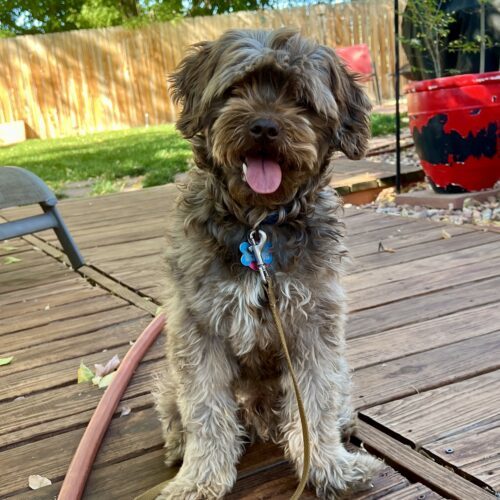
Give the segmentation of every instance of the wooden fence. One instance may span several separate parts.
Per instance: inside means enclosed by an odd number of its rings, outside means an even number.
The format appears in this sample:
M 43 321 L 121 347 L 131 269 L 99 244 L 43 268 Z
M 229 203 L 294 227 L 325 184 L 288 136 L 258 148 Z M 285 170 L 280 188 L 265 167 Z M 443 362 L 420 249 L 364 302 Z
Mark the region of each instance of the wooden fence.
M 246 12 L 210 17 L 187 18 L 171 23 L 158 23 L 139 29 L 114 28 L 76 31 L 46 35 L 26 36 L 0 40 L 0 123 L 24 119 L 30 136 L 45 138 L 175 121 L 176 111 L 169 96 L 167 76 L 176 67 L 188 45 L 204 39 L 214 39 L 225 30 L 233 27 L 266 28 L 285 26 L 299 27 L 302 32 L 331 47 L 368 43 L 379 78 L 383 99 L 393 98 L 394 38 L 392 0 L 371 0 L 353 4 L 322 5 L 273 11 Z

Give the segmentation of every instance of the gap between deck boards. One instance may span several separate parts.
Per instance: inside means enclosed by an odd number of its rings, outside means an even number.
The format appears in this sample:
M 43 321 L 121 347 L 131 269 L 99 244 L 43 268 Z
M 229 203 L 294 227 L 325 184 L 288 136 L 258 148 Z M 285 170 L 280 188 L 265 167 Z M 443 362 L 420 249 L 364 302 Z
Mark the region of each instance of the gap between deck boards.
M 106 274 L 100 269 L 87 265 L 85 265 L 75 271 L 89 281 L 96 284 L 115 295 L 155 316 L 159 308 L 159 304 L 154 298 L 141 295 L 135 290 L 126 286 L 111 276 Z M 32 235 L 25 235 L 23 239 L 35 246 L 51 257 L 69 266 L 70 264 L 66 255 L 56 247 L 37 237 Z
M 363 442 L 367 450 L 372 452 L 383 459 L 401 473 L 413 477 L 447 498 L 461 499 L 488 500 L 495 498 L 494 493 L 490 492 L 474 483 L 469 479 L 432 460 L 429 456 L 413 449 L 364 420 L 358 419 L 358 424 L 354 437 Z

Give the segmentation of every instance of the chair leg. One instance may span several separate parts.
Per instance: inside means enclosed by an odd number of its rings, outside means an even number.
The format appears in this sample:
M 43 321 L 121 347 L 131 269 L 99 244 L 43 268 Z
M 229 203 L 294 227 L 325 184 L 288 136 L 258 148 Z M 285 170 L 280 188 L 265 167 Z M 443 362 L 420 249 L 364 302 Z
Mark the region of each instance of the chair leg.
M 85 263 L 84 259 L 80 252 L 56 206 L 52 206 L 42 205 L 43 211 L 52 213 L 57 222 L 57 225 L 54 230 L 61 244 L 69 259 L 72 266 L 75 270 L 86 264 Z

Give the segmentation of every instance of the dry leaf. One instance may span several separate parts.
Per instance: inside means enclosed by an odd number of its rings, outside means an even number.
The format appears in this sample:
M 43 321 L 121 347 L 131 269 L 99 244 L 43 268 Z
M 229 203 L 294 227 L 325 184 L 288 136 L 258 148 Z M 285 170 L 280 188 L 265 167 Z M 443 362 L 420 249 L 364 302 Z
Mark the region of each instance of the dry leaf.
M 0 359 L 0 366 L 7 365 L 11 363 L 14 358 L 12 355 L 11 357 L 1 358 Z
M 30 475 L 28 479 L 28 483 L 30 488 L 33 490 L 37 490 L 38 489 L 52 484 L 51 480 L 45 477 L 38 475 Z
M 117 372 L 112 372 L 103 377 L 102 378 L 99 382 L 98 385 L 99 388 L 107 388 L 111 383 L 113 379 Z
M 442 230 L 441 235 L 443 239 L 450 239 L 451 237 L 451 236 L 446 230 Z
M 14 263 L 21 262 L 21 259 L 18 258 L 13 256 L 8 256 L 4 258 L 4 264 L 7 265 Z
M 131 408 L 126 406 L 124 406 L 121 408 L 120 417 L 123 417 L 129 415 L 131 412 Z
M 382 242 L 379 242 L 378 248 L 378 252 L 381 252 L 394 253 L 397 251 L 392 248 L 386 247 L 385 247 Z
M 82 361 L 79 368 L 78 367 L 77 378 L 77 382 L 80 383 L 88 382 L 92 380 L 94 376 L 94 374 Z
M 118 355 L 114 355 L 105 365 L 99 364 L 95 364 L 95 375 L 101 377 L 103 377 L 108 374 L 112 372 L 119 366 L 120 362 Z

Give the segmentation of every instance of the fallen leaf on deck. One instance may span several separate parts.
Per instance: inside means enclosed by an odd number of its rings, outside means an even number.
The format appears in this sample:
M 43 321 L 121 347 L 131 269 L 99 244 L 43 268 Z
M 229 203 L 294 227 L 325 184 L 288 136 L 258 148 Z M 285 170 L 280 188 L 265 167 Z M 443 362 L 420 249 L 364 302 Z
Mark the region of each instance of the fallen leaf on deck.
M 108 374 L 112 372 L 119 366 L 120 362 L 118 355 L 114 355 L 105 365 L 99 364 L 95 364 L 95 375 L 101 377 L 103 377 Z
M 0 359 L 0 366 L 7 365 L 11 363 L 11 362 L 14 358 L 12 355 L 11 357 L 1 358 Z
M 450 239 L 451 237 L 451 236 L 446 230 L 442 230 L 441 235 L 443 239 Z
M 12 251 L 16 250 L 16 248 L 11 246 L 3 245 L 1 247 L 0 246 L 1 250 L 6 251 Z
M 77 377 L 77 381 L 78 383 L 82 383 L 91 381 L 94 377 L 94 374 L 82 361 L 79 368 L 78 367 Z
M 132 408 L 125 406 L 121 408 L 120 417 L 123 417 L 129 415 L 131 413 L 131 409 Z
M 107 388 L 111 383 L 116 373 L 117 372 L 112 372 L 105 376 L 99 381 L 98 386 L 100 388 Z
M 94 376 L 92 379 L 92 384 L 98 386 L 102 378 L 101 376 Z
M 378 251 L 379 252 L 395 253 L 397 251 L 392 248 L 386 247 L 385 247 L 382 242 L 379 242 Z
M 36 490 L 38 489 L 52 484 L 51 480 L 45 477 L 38 475 L 30 475 L 28 479 L 29 486 L 32 490 Z
M 6 256 L 4 259 L 4 264 L 7 265 L 14 263 L 20 262 L 22 260 L 18 258 L 13 256 Z

